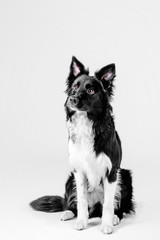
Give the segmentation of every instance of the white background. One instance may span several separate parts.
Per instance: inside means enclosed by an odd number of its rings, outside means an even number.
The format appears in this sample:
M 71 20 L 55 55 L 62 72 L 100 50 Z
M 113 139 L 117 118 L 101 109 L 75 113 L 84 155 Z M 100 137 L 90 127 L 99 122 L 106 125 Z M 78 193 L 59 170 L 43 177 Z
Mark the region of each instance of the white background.
M 0 239 L 55 239 L 55 237 L 71 239 L 107 238 L 116 239 L 134 239 L 140 237 L 156 239 L 160 236 L 159 230 L 160 224 L 159 216 L 160 210 L 159 204 L 160 200 L 160 179 L 159 175 L 160 161 L 160 132 L 159 128 L 160 118 L 159 108 L 160 100 L 159 58 L 160 54 L 160 34 L 159 30 L 160 16 L 160 4 L 158 0 L 147 1 L 139 0 L 130 1 L 126 0 L 72 1 L 61 1 L 19 0 L 15 1 L 1 0 L 0 5 L 0 190 Z M 46 194 L 57 194 L 62 195 L 64 191 L 64 184 L 69 172 L 67 157 L 67 134 L 65 123 L 64 103 L 66 98 L 64 93 L 66 80 L 72 55 L 74 55 L 90 69 L 92 74 L 98 69 L 112 62 L 116 63 L 117 73 L 115 95 L 113 103 L 116 127 L 122 140 L 123 152 L 123 158 L 122 167 L 132 169 L 134 181 L 135 197 L 137 204 L 137 212 L 136 216 L 124 219 L 112 236 L 104 236 L 100 230 L 100 220 L 92 220 L 87 229 L 80 232 L 74 230 L 75 220 L 63 223 L 59 221 L 60 213 L 48 214 L 33 211 L 27 204 L 32 200 Z

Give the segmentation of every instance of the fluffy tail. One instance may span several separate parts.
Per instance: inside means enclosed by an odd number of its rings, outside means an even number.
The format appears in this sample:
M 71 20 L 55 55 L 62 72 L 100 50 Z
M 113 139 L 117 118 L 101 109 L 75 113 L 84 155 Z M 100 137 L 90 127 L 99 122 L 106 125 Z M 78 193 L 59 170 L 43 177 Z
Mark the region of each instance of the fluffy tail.
M 66 204 L 65 199 L 59 196 L 43 196 L 45 197 L 41 197 L 31 202 L 30 205 L 33 209 L 38 211 L 49 212 L 49 213 L 54 212 L 59 212 L 64 210 Z
M 128 214 L 132 214 L 135 213 L 135 204 L 133 196 L 133 191 L 132 178 L 132 174 L 130 170 L 122 169 L 120 170 L 121 174 L 121 205 L 121 209 L 124 213 Z

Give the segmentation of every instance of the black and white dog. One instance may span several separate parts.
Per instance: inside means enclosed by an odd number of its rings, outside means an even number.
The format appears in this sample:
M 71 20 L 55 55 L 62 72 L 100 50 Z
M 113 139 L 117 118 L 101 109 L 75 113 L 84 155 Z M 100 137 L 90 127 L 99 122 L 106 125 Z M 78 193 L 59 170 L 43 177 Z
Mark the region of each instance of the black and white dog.
M 44 196 L 30 203 L 34 209 L 41 211 L 52 212 L 64 211 L 61 220 L 67 220 L 77 216 L 75 229 L 80 230 L 87 228 L 88 218 L 95 217 L 102 217 L 102 231 L 107 234 L 112 233 L 114 225 L 117 225 L 123 217 L 123 213 L 130 214 L 134 212 L 133 193 L 131 171 L 120 168 L 122 156 L 121 141 L 115 129 L 114 120 L 112 113 L 112 108 L 110 104 L 113 94 L 113 83 L 115 76 L 115 65 L 111 64 L 106 66 L 99 71 L 95 73 L 95 76 L 89 76 L 89 71 L 73 56 L 70 68 L 70 73 L 67 82 L 67 88 L 66 92 L 68 96 L 65 105 L 69 138 L 69 161 L 72 168 L 72 172 L 66 183 L 65 194 L 64 198 L 57 196 Z

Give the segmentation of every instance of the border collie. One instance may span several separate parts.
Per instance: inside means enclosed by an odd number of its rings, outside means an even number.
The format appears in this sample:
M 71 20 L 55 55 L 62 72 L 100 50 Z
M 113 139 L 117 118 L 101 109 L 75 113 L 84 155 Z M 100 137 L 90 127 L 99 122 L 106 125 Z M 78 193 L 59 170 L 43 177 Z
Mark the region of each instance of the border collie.
M 69 138 L 68 142 L 69 150 L 69 160 L 72 170 L 71 174 L 66 183 L 64 198 L 57 196 L 45 196 L 31 202 L 30 205 L 36 210 L 48 212 L 53 212 L 64 211 L 61 220 L 68 220 L 77 216 L 75 228 L 81 230 L 87 227 L 88 218 L 97 217 L 102 217 L 102 232 L 109 235 L 113 230 L 113 226 L 118 224 L 123 217 L 123 213 L 129 214 L 134 213 L 133 190 L 131 172 L 120 167 L 122 156 L 121 142 L 115 127 L 111 104 L 111 100 L 113 95 L 113 82 L 116 75 L 115 70 L 115 64 L 111 64 L 104 67 L 93 76 L 89 76 L 89 72 L 79 60 L 73 57 L 70 67 L 70 72 L 67 81 L 67 99 L 65 105 L 67 120 L 67 125 Z

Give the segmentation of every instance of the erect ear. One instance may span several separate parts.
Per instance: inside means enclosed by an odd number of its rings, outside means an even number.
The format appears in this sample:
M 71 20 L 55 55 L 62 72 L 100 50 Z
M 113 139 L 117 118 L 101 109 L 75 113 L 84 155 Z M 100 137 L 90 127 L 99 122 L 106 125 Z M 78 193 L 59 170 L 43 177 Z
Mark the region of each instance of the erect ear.
M 67 90 L 65 91 L 68 91 L 72 84 L 75 79 L 79 76 L 83 74 L 87 74 L 88 76 L 89 72 L 89 71 L 85 69 L 84 65 L 74 56 L 73 55 L 70 67 L 70 71 L 66 84 L 67 82 Z
M 87 73 L 88 75 L 88 72 L 85 68 L 83 64 L 74 56 L 73 55 L 70 67 L 70 75 L 71 75 L 76 78 L 76 77 L 81 74 L 85 74 Z
M 77 77 L 79 74 L 84 72 L 85 70 L 84 65 L 74 56 L 73 55 L 72 60 L 70 68 L 70 72 L 74 75 L 73 76 Z
M 99 78 L 97 79 L 104 81 L 102 80 L 108 81 L 112 81 L 115 77 L 116 76 L 115 71 L 115 64 L 110 64 L 106 66 L 102 68 L 102 69 L 95 73 L 96 78 Z
M 115 64 L 111 64 L 109 65 L 108 65 L 102 68 L 102 69 L 95 73 L 96 78 L 102 82 L 104 88 L 107 92 L 110 97 L 113 95 L 113 81 L 116 75 L 115 66 Z

